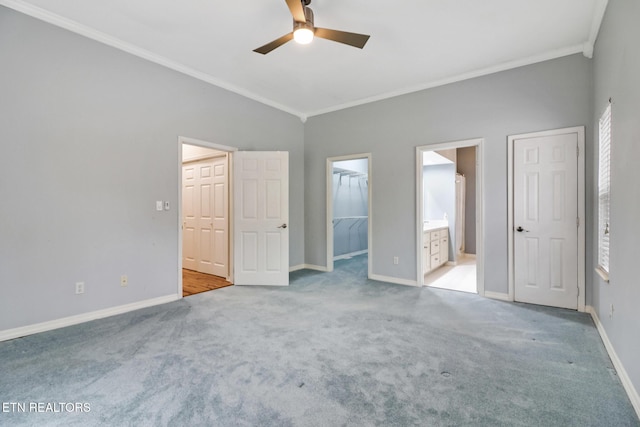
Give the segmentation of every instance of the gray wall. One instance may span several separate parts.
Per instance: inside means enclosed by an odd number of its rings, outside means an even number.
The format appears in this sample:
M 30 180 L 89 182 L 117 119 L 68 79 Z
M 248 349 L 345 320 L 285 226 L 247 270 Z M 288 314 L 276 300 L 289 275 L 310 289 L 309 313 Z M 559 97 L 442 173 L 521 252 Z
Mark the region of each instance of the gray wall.
M 597 264 L 597 250 L 592 251 L 587 273 L 593 282 L 593 294 L 592 303 L 606 331 L 636 390 L 640 392 L 640 337 L 640 289 L 637 262 L 637 250 L 640 233 L 640 191 L 638 187 L 638 162 L 640 158 L 640 58 L 638 44 L 640 37 L 640 2 L 631 0 L 610 0 L 595 48 L 594 59 L 594 95 L 593 102 L 594 130 L 597 136 L 597 123 L 609 99 L 612 98 L 611 190 L 610 283 L 603 282 L 593 271 L 593 266 Z M 592 175 L 591 209 L 593 217 L 597 219 L 597 173 Z M 597 149 L 591 151 L 589 167 L 597 171 L 598 165 Z M 592 223 L 591 240 L 595 249 L 597 246 L 597 220 Z M 611 304 L 615 307 L 613 317 L 609 317 Z
M 470 254 L 476 254 L 476 147 L 465 147 L 457 149 L 457 171 L 465 176 L 465 253 Z
M 375 274 L 416 281 L 416 171 L 415 146 L 481 137 L 485 138 L 484 170 L 485 198 L 485 290 L 507 294 L 507 135 L 581 125 L 587 125 L 587 143 L 591 145 L 591 69 L 589 60 L 579 54 L 562 58 L 507 71 L 309 118 L 305 126 L 305 254 L 307 263 L 326 266 L 325 162 L 327 157 L 372 152 L 370 184 L 373 192 L 371 217 L 373 232 L 370 259 Z M 401 257 L 398 265 L 393 264 L 393 256 Z
M 291 265 L 304 263 L 303 158 L 303 125 L 298 118 L 18 13 L 0 6 L 0 140 L 3 148 L 0 157 L 0 280 L 0 330 L 8 329 L 176 293 L 178 276 L 178 136 L 186 136 L 251 150 L 285 150 L 290 152 Z M 167 212 L 155 212 L 155 200 L 169 200 L 173 208 Z M 76 281 L 86 282 L 86 294 L 75 296 Z M 119 281 L 121 273 L 129 276 L 129 286 L 121 289 Z

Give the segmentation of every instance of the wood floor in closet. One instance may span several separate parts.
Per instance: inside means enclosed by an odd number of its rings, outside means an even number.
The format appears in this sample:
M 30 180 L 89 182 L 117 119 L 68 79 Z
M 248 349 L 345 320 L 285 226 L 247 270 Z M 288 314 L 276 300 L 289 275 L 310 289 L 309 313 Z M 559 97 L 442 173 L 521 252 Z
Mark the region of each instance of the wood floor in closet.
M 183 297 L 221 288 L 234 285 L 221 277 L 216 276 L 185 269 L 182 270 L 183 282 Z

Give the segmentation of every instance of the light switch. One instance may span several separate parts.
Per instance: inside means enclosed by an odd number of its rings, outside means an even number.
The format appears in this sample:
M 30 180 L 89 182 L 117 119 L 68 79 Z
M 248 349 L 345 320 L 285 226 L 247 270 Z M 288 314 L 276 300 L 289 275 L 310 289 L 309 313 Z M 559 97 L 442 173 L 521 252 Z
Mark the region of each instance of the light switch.
M 170 211 L 170 203 L 169 201 L 165 201 L 164 204 L 164 210 L 168 211 L 169 209 Z
M 163 202 L 161 199 L 160 201 L 156 201 L 156 210 L 158 211 L 162 211 L 163 209 Z

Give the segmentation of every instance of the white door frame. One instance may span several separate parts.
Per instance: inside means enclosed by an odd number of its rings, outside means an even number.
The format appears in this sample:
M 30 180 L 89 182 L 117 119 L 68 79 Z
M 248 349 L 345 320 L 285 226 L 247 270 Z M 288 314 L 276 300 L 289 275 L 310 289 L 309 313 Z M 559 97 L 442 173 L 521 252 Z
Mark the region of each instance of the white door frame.
M 326 255 L 327 253 L 326 270 L 330 273 L 334 268 L 334 246 L 333 221 L 333 163 L 338 161 L 364 159 L 367 159 L 368 171 L 368 209 L 367 213 L 368 217 L 367 246 L 368 254 L 368 278 L 372 277 L 373 242 L 372 235 L 372 158 L 371 153 L 347 155 L 327 158 L 326 163 L 326 226 L 327 240 Z
M 514 140 L 561 135 L 571 133 L 577 134 L 578 146 L 577 160 L 578 164 L 578 257 L 578 269 L 577 273 L 578 285 L 578 311 L 585 312 L 586 308 L 585 289 L 585 231 L 586 227 L 585 212 L 585 126 L 566 128 L 508 136 L 508 222 L 507 226 L 508 236 L 508 300 L 515 301 L 515 267 L 514 238 L 514 173 Z
M 423 167 L 423 152 L 471 147 L 476 147 L 476 278 L 478 295 L 485 296 L 484 283 L 484 183 L 483 175 L 484 155 L 484 137 L 465 140 L 439 143 L 420 146 L 416 147 L 416 245 L 417 285 L 424 286 L 424 274 L 422 262 L 423 250 L 423 232 L 424 200 Z
M 239 150 L 238 148 L 196 139 L 187 137 L 179 136 L 178 141 L 178 196 L 177 200 L 178 212 L 178 281 L 177 295 L 181 299 L 183 294 L 182 269 L 182 246 L 183 242 L 182 217 L 182 167 L 183 163 L 182 154 L 182 150 L 183 144 L 193 145 L 216 150 L 228 152 L 228 176 L 229 206 L 229 261 L 229 277 L 226 279 L 233 282 L 233 199 L 232 163 L 233 157 L 232 153 Z

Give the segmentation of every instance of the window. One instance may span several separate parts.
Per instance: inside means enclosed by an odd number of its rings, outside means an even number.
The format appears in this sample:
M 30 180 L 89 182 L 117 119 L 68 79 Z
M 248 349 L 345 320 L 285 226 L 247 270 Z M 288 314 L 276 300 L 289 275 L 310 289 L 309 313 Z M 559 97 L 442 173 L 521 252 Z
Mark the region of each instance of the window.
M 599 217 L 598 228 L 598 267 L 596 270 L 607 283 L 609 279 L 610 215 L 610 156 L 611 134 L 611 100 L 599 121 L 599 169 L 598 192 Z

